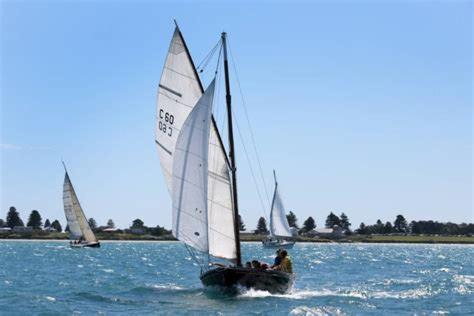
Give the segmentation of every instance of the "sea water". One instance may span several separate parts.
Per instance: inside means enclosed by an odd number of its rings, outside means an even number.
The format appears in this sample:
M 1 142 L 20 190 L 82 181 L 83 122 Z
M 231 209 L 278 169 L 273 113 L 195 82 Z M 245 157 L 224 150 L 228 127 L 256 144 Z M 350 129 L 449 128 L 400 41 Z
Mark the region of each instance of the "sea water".
M 203 289 L 199 279 L 200 268 L 192 259 L 183 245 L 177 242 L 103 242 L 101 249 L 70 249 L 65 241 L 0 241 L 0 315 L 62 315 L 118 314 L 135 315 L 158 314 L 204 314 L 333 315 L 354 315 L 371 314 L 375 315 L 434 314 L 474 314 L 474 246 L 464 245 L 353 244 L 319 244 L 299 243 L 290 252 L 296 274 L 296 282 L 291 294 L 273 295 L 267 292 L 246 290 L 235 296 L 224 295 L 217 292 Z M 273 251 L 262 247 L 260 243 L 243 243 L 242 248 L 245 261 L 256 258 L 270 263 L 273 259 Z

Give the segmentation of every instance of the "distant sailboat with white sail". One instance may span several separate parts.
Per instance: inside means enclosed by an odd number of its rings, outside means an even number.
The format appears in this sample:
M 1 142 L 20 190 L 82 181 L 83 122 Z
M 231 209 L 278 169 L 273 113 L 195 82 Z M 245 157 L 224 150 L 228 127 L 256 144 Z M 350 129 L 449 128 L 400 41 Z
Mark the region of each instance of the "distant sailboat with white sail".
M 64 210 L 69 228 L 70 246 L 74 248 L 93 247 L 100 247 L 100 243 L 97 239 L 89 225 L 89 224 L 80 204 L 65 166 L 64 164 L 65 172 L 65 176 L 63 188 L 63 198 Z
M 267 248 L 282 248 L 289 249 L 293 247 L 295 242 L 286 240 L 284 240 L 290 238 L 293 236 L 287 219 L 285 210 L 282 199 L 279 193 L 277 180 L 275 171 L 273 171 L 274 175 L 275 186 L 271 209 L 270 214 L 270 236 L 262 241 L 263 246 Z
M 293 274 L 275 270 L 257 270 L 242 266 L 238 221 L 239 216 L 238 209 L 236 167 L 233 132 L 229 74 L 228 67 L 226 33 L 222 33 L 219 43 L 223 59 L 226 91 L 227 119 L 229 155 L 227 153 L 212 113 L 212 109 L 216 80 L 212 80 L 205 92 L 202 84 L 180 30 L 176 25 L 167 56 L 158 89 L 156 133 L 155 139 L 165 180 L 172 199 L 173 223 L 172 227 L 173 235 L 185 244 L 192 256 L 201 267 L 201 280 L 204 285 L 228 288 L 239 286 L 264 290 L 274 293 L 283 293 L 290 289 L 293 282 Z M 210 257 L 228 260 L 229 265 L 216 265 L 210 262 Z

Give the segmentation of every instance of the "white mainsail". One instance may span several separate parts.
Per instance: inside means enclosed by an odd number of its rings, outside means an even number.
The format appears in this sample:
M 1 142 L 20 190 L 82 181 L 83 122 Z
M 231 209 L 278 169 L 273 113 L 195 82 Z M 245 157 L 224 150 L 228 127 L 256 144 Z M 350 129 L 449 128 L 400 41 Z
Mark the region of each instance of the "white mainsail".
M 173 227 L 173 233 L 176 238 L 202 252 L 208 252 L 209 248 L 208 239 L 208 205 L 207 201 L 208 187 L 208 165 L 209 139 L 214 91 L 215 78 L 206 91 L 194 107 L 185 122 L 178 137 L 174 154 L 172 178 Z
M 189 114 L 202 95 L 202 90 L 198 76 L 179 29 L 176 27 L 172 38 L 158 90 L 156 136 L 155 141 L 157 145 L 162 169 L 170 194 L 172 194 L 172 179 L 174 155 L 178 137 Z M 211 124 L 209 142 L 208 165 L 208 223 L 208 253 L 214 256 L 231 260 L 236 259 L 235 234 L 233 230 L 234 218 L 232 208 L 232 200 L 229 171 L 226 154 L 220 141 L 215 124 Z
M 63 199 L 64 209 L 70 233 L 70 239 L 76 240 L 82 237 L 86 242 L 96 242 L 97 240 L 89 225 L 84 213 L 82 209 L 67 172 L 66 171 L 65 178 L 63 188 Z
M 292 235 L 286 216 L 284 205 L 278 190 L 278 184 L 276 178 L 275 172 L 274 170 L 275 185 L 275 189 L 273 198 L 270 216 L 270 232 L 272 236 L 285 237 L 291 237 Z

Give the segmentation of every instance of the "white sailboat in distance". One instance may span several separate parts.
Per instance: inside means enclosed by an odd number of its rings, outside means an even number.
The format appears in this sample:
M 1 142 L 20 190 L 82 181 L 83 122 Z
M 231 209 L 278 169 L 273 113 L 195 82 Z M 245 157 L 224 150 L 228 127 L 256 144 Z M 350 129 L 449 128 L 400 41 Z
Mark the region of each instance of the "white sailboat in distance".
M 274 293 L 284 293 L 290 289 L 294 279 L 293 274 L 275 270 L 258 270 L 242 266 L 238 221 L 238 204 L 235 155 L 233 134 L 230 86 L 228 67 L 226 33 L 222 33 L 219 43 L 219 51 L 218 66 L 222 56 L 225 80 L 229 155 L 226 150 L 212 113 L 212 108 L 216 83 L 215 76 L 205 91 L 179 28 L 176 24 L 158 88 L 155 140 L 163 173 L 172 201 L 172 231 L 174 236 L 184 244 L 194 259 L 201 267 L 200 281 L 206 286 L 229 288 L 243 287 L 264 290 Z M 227 264 L 216 264 L 211 261 L 217 259 L 225 260 Z
M 63 187 L 63 200 L 64 210 L 69 230 L 70 245 L 72 248 L 95 247 L 100 247 L 100 243 L 97 239 L 89 225 L 89 224 L 80 204 L 69 176 L 64 161 L 63 164 L 65 171 L 65 177 Z
M 270 234 L 262 243 L 265 248 L 281 248 L 290 249 L 294 246 L 295 242 L 286 240 L 293 237 L 288 221 L 286 217 L 286 213 L 282 199 L 279 193 L 277 180 L 275 171 L 273 171 L 274 176 L 275 186 L 271 209 L 270 214 Z

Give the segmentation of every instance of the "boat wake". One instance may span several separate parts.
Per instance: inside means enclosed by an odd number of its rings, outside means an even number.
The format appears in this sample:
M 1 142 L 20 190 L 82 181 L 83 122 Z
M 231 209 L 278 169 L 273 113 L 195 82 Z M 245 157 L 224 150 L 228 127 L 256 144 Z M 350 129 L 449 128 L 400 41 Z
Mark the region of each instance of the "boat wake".
M 317 290 L 294 290 L 286 294 L 274 294 L 264 291 L 249 289 L 241 290 L 238 297 L 243 299 L 252 298 L 264 298 L 271 297 L 295 300 L 302 300 L 315 297 L 345 297 L 363 300 L 372 299 L 417 299 L 429 297 L 438 294 L 440 291 L 435 291 L 425 287 L 415 289 L 411 289 L 403 291 L 371 291 L 359 289 L 349 290 L 340 289 L 336 290 L 325 289 Z

